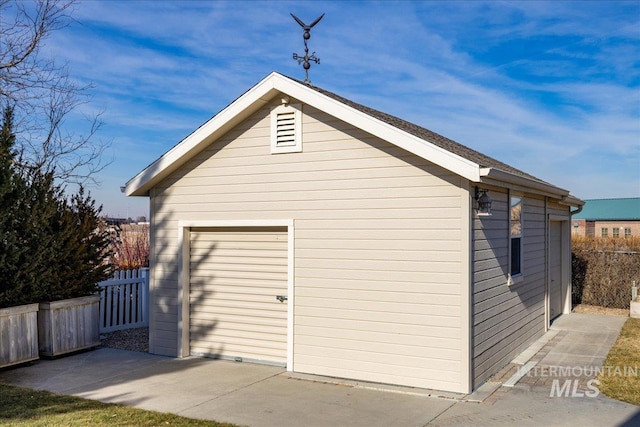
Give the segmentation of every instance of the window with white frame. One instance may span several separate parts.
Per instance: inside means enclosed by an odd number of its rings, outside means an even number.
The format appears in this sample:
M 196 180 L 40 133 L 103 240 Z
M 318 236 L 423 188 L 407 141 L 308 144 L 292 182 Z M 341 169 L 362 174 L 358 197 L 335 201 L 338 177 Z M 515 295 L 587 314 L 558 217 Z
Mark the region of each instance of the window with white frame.
M 509 219 L 510 239 L 510 264 L 509 271 L 511 277 L 521 275 L 522 273 L 522 248 L 523 244 L 522 239 L 523 234 L 522 197 L 518 196 L 510 196 L 510 215 Z
M 620 237 L 620 228 L 616 227 L 613 227 L 612 232 L 612 237 L 616 238 Z
M 302 116 L 300 104 L 282 104 L 272 109 L 271 114 L 271 154 L 302 152 Z
M 601 237 L 608 237 L 608 228 L 604 227 L 602 228 L 601 229 Z
M 627 238 L 631 236 L 631 228 L 624 228 L 624 234 L 625 238 Z

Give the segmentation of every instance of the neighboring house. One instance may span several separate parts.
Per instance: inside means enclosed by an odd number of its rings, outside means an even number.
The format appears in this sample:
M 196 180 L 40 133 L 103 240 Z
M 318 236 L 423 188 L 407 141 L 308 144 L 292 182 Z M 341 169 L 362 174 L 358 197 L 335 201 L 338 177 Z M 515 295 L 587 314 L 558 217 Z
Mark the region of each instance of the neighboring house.
M 130 219 L 122 218 L 104 217 L 102 218 L 108 226 L 121 226 L 122 224 L 126 224 L 130 223 Z
M 570 311 L 570 209 L 583 203 L 564 190 L 418 126 L 273 72 L 128 182 L 126 195 L 150 197 L 151 227 L 151 281 L 150 352 L 170 356 L 200 355 L 282 365 L 290 371 L 466 393 L 479 386 L 546 331 L 553 317 Z M 492 198 L 491 215 L 479 214 L 477 199 L 484 202 Z
M 572 221 L 572 234 L 582 236 L 609 237 L 623 237 L 640 236 L 640 198 L 617 198 L 613 199 L 594 199 L 586 200 L 582 211 L 573 216 Z

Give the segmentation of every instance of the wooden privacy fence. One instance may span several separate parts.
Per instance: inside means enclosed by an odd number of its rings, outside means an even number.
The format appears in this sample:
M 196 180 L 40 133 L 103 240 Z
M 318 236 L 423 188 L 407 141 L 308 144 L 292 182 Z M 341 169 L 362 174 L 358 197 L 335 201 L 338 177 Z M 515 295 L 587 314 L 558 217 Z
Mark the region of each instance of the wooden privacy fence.
M 112 279 L 97 283 L 101 287 L 100 294 L 100 333 L 133 328 L 148 326 L 148 303 L 149 299 L 148 268 L 116 271 Z

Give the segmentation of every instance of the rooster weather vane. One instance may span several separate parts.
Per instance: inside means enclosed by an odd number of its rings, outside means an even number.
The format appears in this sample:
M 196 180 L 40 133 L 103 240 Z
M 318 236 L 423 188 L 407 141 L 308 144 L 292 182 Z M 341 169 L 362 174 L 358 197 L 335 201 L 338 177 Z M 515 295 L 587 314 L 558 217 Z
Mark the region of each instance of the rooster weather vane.
M 295 20 L 304 30 L 303 36 L 305 48 L 305 53 L 303 57 L 293 52 L 293 59 L 298 61 L 298 64 L 302 64 L 305 71 L 305 78 L 304 83 L 311 85 L 308 75 L 308 71 L 311 67 L 310 60 L 320 65 L 320 58 L 316 57 L 314 51 L 309 57 L 309 50 L 306 42 L 311 38 L 310 31 L 324 16 L 324 13 L 309 25 L 306 24 L 297 17 L 291 13 L 291 15 Z

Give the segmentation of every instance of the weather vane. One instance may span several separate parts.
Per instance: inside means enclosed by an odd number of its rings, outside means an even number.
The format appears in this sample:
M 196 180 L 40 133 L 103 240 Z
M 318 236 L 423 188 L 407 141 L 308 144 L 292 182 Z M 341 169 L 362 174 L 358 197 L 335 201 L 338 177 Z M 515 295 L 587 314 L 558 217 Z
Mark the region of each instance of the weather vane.
M 293 59 L 298 61 L 298 64 L 302 64 L 305 71 L 305 78 L 304 83 L 311 84 L 308 75 L 308 71 L 311 66 L 310 61 L 312 61 L 319 65 L 321 59 L 316 57 L 314 51 L 309 57 L 309 50 L 306 42 L 311 38 L 310 31 L 323 17 L 324 13 L 309 25 L 307 25 L 297 17 L 291 13 L 291 15 L 296 21 L 304 30 L 303 36 L 305 48 L 305 55 L 301 56 L 293 52 Z

